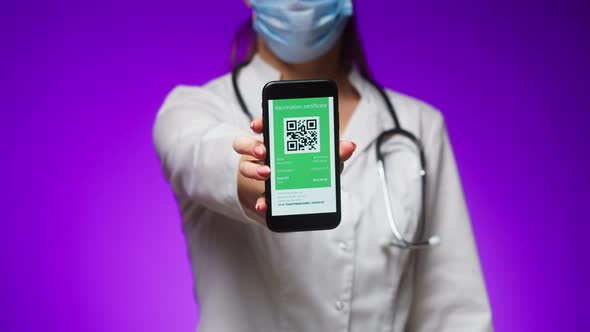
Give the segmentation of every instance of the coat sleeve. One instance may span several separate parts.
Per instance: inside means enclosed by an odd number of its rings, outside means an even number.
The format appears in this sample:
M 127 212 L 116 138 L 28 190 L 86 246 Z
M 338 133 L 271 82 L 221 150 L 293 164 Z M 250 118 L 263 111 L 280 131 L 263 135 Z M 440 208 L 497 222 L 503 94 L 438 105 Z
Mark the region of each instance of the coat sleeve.
M 254 220 L 245 215 L 237 195 L 237 180 L 239 156 L 232 148 L 233 138 L 238 135 L 248 135 L 248 131 L 238 127 L 235 113 L 224 99 L 202 88 L 181 86 L 174 89 L 168 96 L 157 114 L 153 130 L 153 136 L 155 147 L 166 177 L 178 198 L 194 201 L 216 212 L 236 220 L 253 223 Z
M 409 316 L 408 331 L 468 331 L 473 332 L 493 330 L 491 313 L 473 234 L 456 164 L 444 121 L 440 113 L 434 112 L 435 120 L 427 131 L 424 143 L 427 162 L 426 222 L 425 235 L 439 235 L 441 240 L 439 245 L 432 248 L 415 251 L 416 256 L 414 294 Z

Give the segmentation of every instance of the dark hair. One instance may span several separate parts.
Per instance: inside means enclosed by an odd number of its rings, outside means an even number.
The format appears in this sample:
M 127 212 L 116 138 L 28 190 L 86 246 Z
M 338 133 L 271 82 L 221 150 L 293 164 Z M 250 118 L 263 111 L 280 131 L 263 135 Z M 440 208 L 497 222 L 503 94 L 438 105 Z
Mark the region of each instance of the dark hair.
M 352 65 L 356 65 L 361 75 L 369 79 L 372 78 L 369 69 L 365 53 L 361 42 L 356 23 L 355 17 L 351 16 L 341 36 L 342 44 L 341 55 L 344 64 L 347 68 Z M 257 47 L 256 34 L 252 27 L 252 17 L 246 21 L 243 22 L 235 35 L 233 40 L 230 64 L 233 67 L 243 62 L 250 61 L 257 51 Z

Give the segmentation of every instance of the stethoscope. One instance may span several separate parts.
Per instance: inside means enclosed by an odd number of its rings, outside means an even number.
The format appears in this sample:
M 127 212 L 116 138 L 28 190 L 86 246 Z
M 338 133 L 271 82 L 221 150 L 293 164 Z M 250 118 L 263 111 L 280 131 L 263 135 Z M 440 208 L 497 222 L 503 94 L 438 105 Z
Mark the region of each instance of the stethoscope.
M 376 153 L 378 173 L 381 180 L 381 185 L 385 201 L 386 212 L 389 225 L 396 240 L 389 244 L 404 249 L 415 249 L 424 248 L 436 245 L 440 242 L 439 236 L 432 236 L 425 240 L 412 240 L 406 239 L 398 227 L 393 215 L 385 170 L 385 165 L 384 156 L 381 150 L 382 143 L 387 139 L 396 136 L 405 138 L 411 142 L 415 147 L 419 154 L 420 166 L 419 172 L 421 188 L 421 207 L 418 220 L 419 224 L 419 228 L 417 234 L 418 238 L 423 238 L 425 222 L 425 202 L 426 180 L 426 161 L 422 143 L 414 134 L 402 128 L 392 103 L 383 89 L 372 79 L 364 77 L 379 93 L 386 104 L 394 123 L 394 128 L 384 131 L 377 137 L 376 146 Z M 241 69 L 250 62 L 245 62 L 233 68 L 231 77 L 234 91 L 239 104 L 243 112 L 252 121 L 253 117 L 249 111 L 245 103 L 238 85 L 238 77 Z

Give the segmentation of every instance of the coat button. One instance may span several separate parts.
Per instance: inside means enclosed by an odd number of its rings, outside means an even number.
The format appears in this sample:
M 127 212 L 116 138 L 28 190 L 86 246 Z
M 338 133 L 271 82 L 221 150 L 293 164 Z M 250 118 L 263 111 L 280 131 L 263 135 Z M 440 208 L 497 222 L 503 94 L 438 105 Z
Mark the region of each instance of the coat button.
M 335 304 L 335 306 L 336 310 L 341 311 L 344 309 L 344 302 L 340 301 L 336 301 Z
M 340 250 L 341 249 L 344 251 L 348 251 L 348 245 L 345 243 L 347 242 L 341 241 L 339 243 Z

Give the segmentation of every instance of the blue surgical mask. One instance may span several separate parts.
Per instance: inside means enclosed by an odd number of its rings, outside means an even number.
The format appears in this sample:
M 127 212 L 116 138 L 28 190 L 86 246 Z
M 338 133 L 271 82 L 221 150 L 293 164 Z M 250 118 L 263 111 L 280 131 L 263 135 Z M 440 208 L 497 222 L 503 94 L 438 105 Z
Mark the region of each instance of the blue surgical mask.
M 274 54 L 287 63 L 302 63 L 315 59 L 329 51 L 335 44 L 341 35 L 352 12 L 352 0 L 249 0 L 255 15 L 254 28 L 262 37 L 266 44 Z

